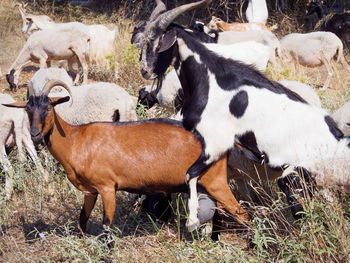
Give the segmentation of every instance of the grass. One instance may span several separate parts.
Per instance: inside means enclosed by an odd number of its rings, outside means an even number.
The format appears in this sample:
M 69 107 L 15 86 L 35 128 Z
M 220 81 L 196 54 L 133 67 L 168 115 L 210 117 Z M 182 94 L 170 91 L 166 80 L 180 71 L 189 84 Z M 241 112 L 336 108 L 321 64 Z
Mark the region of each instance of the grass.
M 78 227 L 78 219 L 84 195 L 74 188 L 67 179 L 63 167 L 54 160 L 50 154 L 41 153 L 45 167 L 50 173 L 49 186 L 31 163 L 19 163 L 15 148 L 9 156 L 14 167 L 15 196 L 10 202 L 0 198 L 0 262 L 260 262 L 350 262 L 350 241 L 349 224 L 350 208 L 348 196 L 339 193 L 333 202 L 328 202 L 320 195 L 304 202 L 305 216 L 302 220 L 294 221 L 291 216 L 284 195 L 277 190 L 276 184 L 272 182 L 267 192 L 258 182 L 253 189 L 253 201 L 245 204 L 251 216 L 251 223 L 249 231 L 241 231 L 226 222 L 227 230 L 221 234 L 220 241 L 215 242 L 197 232 L 190 234 L 185 231 L 185 214 L 180 196 L 173 201 L 174 216 L 169 223 L 154 222 L 141 209 L 138 196 L 125 193 L 118 193 L 114 227 L 107 234 L 102 230 L 102 216 L 103 210 L 100 197 L 88 223 L 87 234 L 82 234 Z M 38 2 L 37 11 L 55 17 L 55 21 L 81 21 L 88 24 L 101 23 L 111 27 L 116 24 L 119 29 L 116 52 L 108 57 L 110 64 L 108 68 L 91 67 L 89 74 L 90 81 L 107 81 L 116 82 L 135 97 L 142 86 L 148 84 L 139 73 L 139 52 L 130 42 L 131 33 L 139 17 L 130 15 L 129 11 L 135 8 L 135 14 L 141 14 L 146 7 L 130 1 L 120 8 L 101 13 L 82 8 L 74 8 L 70 6 L 54 6 L 45 1 Z M 7 6 L 0 6 L 0 65 L 10 65 L 17 55 L 25 40 L 21 32 L 20 17 L 17 10 Z M 291 65 L 284 65 L 282 69 L 268 68 L 266 74 L 273 80 L 288 79 L 299 80 L 316 88 L 321 87 L 325 77 L 325 71 L 321 68 L 310 69 Z M 322 101 L 323 107 L 332 112 L 349 99 L 350 78 L 348 73 L 337 66 L 335 76 L 331 83 L 331 88 L 324 92 L 318 92 Z M 277 12 L 271 15 L 271 24 L 279 23 L 278 36 L 293 32 L 300 31 L 303 27 L 294 14 L 286 15 Z M 140 119 L 146 119 L 152 117 L 168 117 L 173 113 L 159 107 L 149 110 L 140 106 L 137 113 Z M 27 70 L 20 81 L 22 85 L 30 78 L 34 71 Z M 25 89 L 21 88 L 13 97 L 24 99 Z M 4 92 L 8 92 L 6 82 L 0 80 L 0 89 Z M 0 192 L 3 188 L 5 174 L 0 174 Z M 28 13 L 33 9 L 29 4 Z

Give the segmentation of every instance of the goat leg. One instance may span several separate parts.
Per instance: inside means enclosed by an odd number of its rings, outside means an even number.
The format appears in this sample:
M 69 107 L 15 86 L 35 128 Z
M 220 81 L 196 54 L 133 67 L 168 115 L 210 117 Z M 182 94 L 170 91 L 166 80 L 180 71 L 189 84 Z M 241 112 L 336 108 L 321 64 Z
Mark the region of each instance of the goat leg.
M 101 194 L 104 210 L 103 222 L 103 226 L 105 229 L 110 227 L 112 225 L 115 211 L 116 205 L 115 201 L 116 195 L 116 190 L 113 188 L 106 188 L 108 189 L 103 189 L 103 191 L 99 191 L 100 195 Z
M 80 220 L 79 222 L 81 230 L 85 233 L 86 231 L 87 222 L 94 207 L 97 199 L 98 194 L 85 194 L 84 199 L 84 204 L 80 214 Z

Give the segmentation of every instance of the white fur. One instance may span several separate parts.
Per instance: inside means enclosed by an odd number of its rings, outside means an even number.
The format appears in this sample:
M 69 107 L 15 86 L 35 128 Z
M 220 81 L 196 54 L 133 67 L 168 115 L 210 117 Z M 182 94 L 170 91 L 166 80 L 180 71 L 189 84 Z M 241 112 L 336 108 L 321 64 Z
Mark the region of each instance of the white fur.
M 119 121 L 136 121 L 137 117 L 135 109 L 137 99 L 128 94 L 124 89 L 113 83 L 99 82 L 78 86 L 72 86 L 70 87 L 73 97 L 73 104 L 67 103 L 63 103 L 56 106 L 55 108 L 58 114 L 67 122 L 72 125 L 79 125 L 97 121 L 112 121 L 115 111 L 118 110 L 120 117 Z M 51 92 L 49 96 L 52 97 L 56 97 L 69 96 L 66 90 L 59 92 Z M 35 87 L 35 93 L 42 89 L 42 87 Z
M 73 86 L 73 82 L 71 78 L 68 74 L 66 70 L 62 68 L 41 68 L 32 76 L 31 80 L 35 95 L 39 95 L 41 91 L 43 86 L 50 80 L 56 79 L 60 80 L 64 82 L 69 86 Z M 62 91 L 62 88 L 59 86 L 55 86 L 52 91 L 57 92 Z
M 248 23 L 255 22 L 266 24 L 266 22 L 268 18 L 268 11 L 267 7 L 266 2 L 265 0 L 249 0 L 248 5 L 246 11 L 246 16 Z
M 234 31 L 229 31 L 219 32 L 218 37 L 218 44 L 221 44 L 225 45 L 232 44 L 240 42 L 253 41 L 263 44 L 269 47 L 269 60 L 274 66 L 278 66 L 276 59 L 276 53 L 281 59 L 281 52 L 280 43 L 277 37 L 271 32 L 267 30 L 251 30 L 249 31 L 240 32 Z
M 318 95 L 314 89 L 310 86 L 304 83 L 298 82 L 300 81 L 286 80 L 281 80 L 278 82 L 282 84 L 282 85 L 298 94 L 309 103 L 309 104 L 317 107 L 321 107 L 321 101 Z
M 342 131 L 347 135 L 349 135 L 350 133 L 350 126 L 347 124 L 350 123 L 350 102 L 348 102 L 346 103 L 332 114 L 332 117 Z
M 312 32 L 307 34 L 295 33 L 284 36 L 280 41 L 282 53 L 282 57 L 285 62 L 293 60 L 298 62 L 302 65 L 310 67 L 317 67 L 323 65 L 327 68 L 328 75 L 322 89 L 327 89 L 333 74 L 332 67 L 330 63 L 332 59 L 336 59 L 336 62 L 340 62 L 350 73 L 350 69 L 343 56 L 343 45 L 341 41 L 334 33 L 328 32 Z
M 232 58 L 238 60 L 247 64 L 255 66 L 259 71 L 265 71 L 266 69 L 269 58 L 269 48 L 263 44 L 253 41 L 247 41 L 228 45 L 212 44 L 204 44 L 208 49 L 217 53 L 226 58 Z
M 118 27 L 114 26 L 113 30 L 109 30 L 106 26 L 102 25 L 86 25 L 79 23 L 81 27 L 85 27 L 85 29 L 88 33 L 91 40 L 90 47 L 88 55 L 91 63 L 108 67 L 109 62 L 107 58 L 108 55 L 115 55 L 115 44 L 116 38 L 118 31 Z M 22 18 L 23 24 L 22 28 L 22 32 L 29 35 L 37 31 L 48 29 L 61 28 L 65 28 L 68 30 L 72 26 L 72 22 L 68 23 L 56 23 L 49 17 L 45 15 L 37 15 L 29 14 L 19 8 Z
M 348 140 L 344 139 L 338 142 L 330 131 L 324 119 L 329 114 L 321 108 L 289 99 L 285 94 L 277 94 L 266 89 L 243 85 L 235 89 L 226 91 L 219 87 L 214 74 L 208 70 L 209 78 L 209 90 L 208 101 L 199 121 L 195 128 L 203 138 L 205 145 L 205 153 L 209 158 L 208 163 L 216 160 L 229 149 L 233 146 L 236 137 L 252 130 L 255 135 L 258 149 L 265 152 L 269 159 L 269 165 L 277 167 L 286 164 L 303 167 L 312 172 L 317 171 L 317 164 L 325 160 L 349 155 Z M 232 97 L 240 91 L 246 91 L 248 95 L 248 105 L 244 113 L 240 118 L 236 118 L 229 110 L 229 105 Z M 178 48 L 181 55 L 182 46 Z M 187 48 L 185 55 L 189 56 Z
M 211 44 L 206 44 L 207 48 L 221 55 L 226 58 L 229 58 L 240 61 L 244 63 L 249 64 L 254 66 L 261 71 L 265 71 L 267 65 L 268 55 L 268 47 L 262 44 L 252 41 L 248 41 L 229 45 Z M 158 102 L 162 106 L 173 108 L 174 104 L 173 103 L 178 92 L 181 88 L 181 84 L 176 74 L 176 70 L 171 70 L 166 76 L 163 81 L 162 86 L 157 95 Z M 147 85 L 149 86 L 145 86 L 145 90 L 151 93 L 152 89 L 152 85 Z M 189 53 L 183 56 L 185 58 L 192 54 L 189 49 L 187 52 Z M 200 63 L 199 57 L 195 55 L 196 60 Z
M 199 207 L 197 192 L 197 178 L 193 178 L 195 179 L 190 180 L 189 184 L 190 192 L 190 196 L 188 200 L 188 204 L 189 212 L 188 219 L 186 223 L 186 228 L 187 226 L 188 231 L 192 232 L 194 230 L 200 225 L 200 222 L 197 216 Z
M 18 150 L 18 157 L 21 162 L 25 162 L 26 158 L 24 154 L 23 143 L 31 158 L 40 172 L 44 171 L 39 160 L 29 132 L 29 122 L 28 117 L 24 109 L 18 108 L 11 108 L 3 106 L 2 104 L 9 104 L 15 102 L 15 101 L 10 95 L 6 94 L 0 94 L 0 162 L 3 168 L 6 173 L 6 180 L 5 187 L 6 197 L 10 198 L 13 192 L 13 180 L 12 182 L 13 169 L 8 159 L 6 152 L 6 146 L 12 145 L 14 142 L 17 146 Z
M 59 60 L 66 59 L 71 60 L 78 57 L 83 69 L 84 78 L 84 82 L 87 82 L 87 72 L 88 68 L 86 60 L 86 56 L 89 49 L 90 36 L 87 31 L 84 30 L 79 23 L 72 23 L 70 30 L 60 29 L 53 29 L 40 31 L 36 32 L 30 36 L 17 57 L 15 61 L 8 70 L 8 74 L 13 69 L 15 70 L 14 77 L 15 75 L 14 83 L 18 85 L 20 74 L 24 66 L 31 62 L 40 63 L 40 68 L 47 68 L 46 62 L 53 60 Z

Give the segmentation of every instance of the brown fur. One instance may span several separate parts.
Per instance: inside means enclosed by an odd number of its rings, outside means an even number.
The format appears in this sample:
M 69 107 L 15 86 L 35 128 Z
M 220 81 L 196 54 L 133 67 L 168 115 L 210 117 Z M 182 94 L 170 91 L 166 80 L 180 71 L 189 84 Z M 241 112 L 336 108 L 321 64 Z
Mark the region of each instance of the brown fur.
M 227 23 L 225 22 L 221 19 L 214 16 L 212 16 L 212 19 L 209 24 L 209 28 L 216 30 L 227 31 L 233 31 L 242 32 L 250 30 L 267 30 L 272 31 L 276 29 L 275 27 L 268 27 L 266 26 L 262 23 L 253 22 L 249 23 L 241 23 L 237 22 Z
M 85 201 L 80 220 L 80 226 L 85 231 L 86 223 L 94 206 L 98 193 L 102 197 L 105 213 L 107 219 L 106 224 L 110 225 L 113 221 L 115 206 L 116 190 L 124 190 L 130 192 L 147 194 L 181 192 L 188 191 L 185 182 L 185 176 L 188 168 L 197 159 L 201 152 L 201 146 L 193 134 L 181 127 L 154 121 L 125 123 L 95 123 L 79 126 L 71 126 L 60 118 L 56 113 L 53 106 L 49 107 L 43 128 L 40 123 L 40 118 L 33 118 L 31 128 L 37 125 L 43 136 L 50 132 L 48 148 L 53 157 L 63 165 L 72 184 L 85 194 Z M 226 157 L 222 157 L 200 180 L 205 189 L 233 215 L 241 223 L 247 223 L 248 214 L 242 209 L 230 190 L 227 181 L 227 164 Z M 51 98 L 50 101 L 53 105 L 60 98 Z M 40 115 L 34 111 L 34 116 Z

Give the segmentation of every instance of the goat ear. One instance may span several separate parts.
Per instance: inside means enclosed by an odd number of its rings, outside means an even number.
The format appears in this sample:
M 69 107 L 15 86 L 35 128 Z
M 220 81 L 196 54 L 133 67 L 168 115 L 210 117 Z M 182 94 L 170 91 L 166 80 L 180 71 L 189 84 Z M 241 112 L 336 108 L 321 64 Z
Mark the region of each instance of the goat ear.
M 163 34 L 163 35 L 160 41 L 160 47 L 158 51 L 158 53 L 159 53 L 163 52 L 167 50 L 173 46 L 177 39 L 177 36 L 175 30 L 170 30 Z
M 28 102 L 28 100 L 25 101 L 17 102 L 16 102 L 8 104 L 2 104 L 3 106 L 17 108 L 25 108 Z
M 52 106 L 55 106 L 62 103 L 66 102 L 70 100 L 70 97 L 68 96 L 64 96 L 66 97 L 50 97 L 50 102 Z

